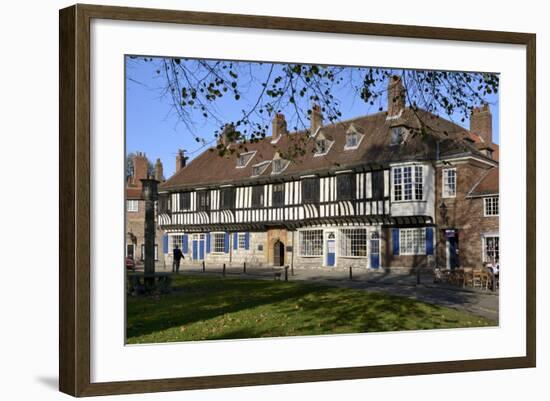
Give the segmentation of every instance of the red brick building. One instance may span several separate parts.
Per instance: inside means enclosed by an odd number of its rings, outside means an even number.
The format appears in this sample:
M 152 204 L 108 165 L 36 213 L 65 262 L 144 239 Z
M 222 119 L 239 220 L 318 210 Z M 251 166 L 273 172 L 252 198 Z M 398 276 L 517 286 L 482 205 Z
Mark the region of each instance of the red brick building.
M 148 159 L 144 153 L 138 152 L 132 158 L 132 174 L 127 178 L 126 189 L 126 246 L 125 255 L 134 258 L 138 266 L 143 264 L 144 256 L 144 246 L 145 242 L 144 238 L 145 224 L 145 202 L 142 198 L 142 184 L 140 180 L 146 178 L 151 175 L 160 182 L 164 181 L 162 164 L 158 158 L 152 171 L 150 171 Z M 164 264 L 164 254 L 162 251 L 162 242 L 163 234 L 159 227 L 157 228 L 155 240 L 155 260 L 160 264 Z
M 492 143 L 491 114 L 487 106 L 474 110 L 469 130 L 431 113 L 406 107 L 401 80 L 395 76 L 388 86 L 388 110 L 324 126 L 320 108 L 314 106 L 309 129 L 292 133 L 288 132 L 284 115 L 274 115 L 271 137 L 247 145 L 247 151 L 222 158 L 208 149 L 186 165 L 179 162 L 177 172 L 159 187 L 158 221 L 168 237 L 167 256 L 177 244 L 186 255 L 185 263 L 247 263 L 263 265 L 291 265 L 295 267 L 332 269 L 351 266 L 368 269 L 410 270 L 419 267 L 479 266 L 485 260 L 498 258 L 498 146 Z M 306 147 L 306 153 L 287 160 L 283 156 L 297 144 Z

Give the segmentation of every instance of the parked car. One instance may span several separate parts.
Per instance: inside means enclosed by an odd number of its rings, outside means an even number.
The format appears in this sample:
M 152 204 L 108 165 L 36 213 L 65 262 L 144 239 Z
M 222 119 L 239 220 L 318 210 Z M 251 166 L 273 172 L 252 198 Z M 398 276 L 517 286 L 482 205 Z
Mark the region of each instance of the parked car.
M 127 256 L 125 262 L 126 265 L 126 269 L 135 270 L 136 265 L 134 260 L 131 256 Z

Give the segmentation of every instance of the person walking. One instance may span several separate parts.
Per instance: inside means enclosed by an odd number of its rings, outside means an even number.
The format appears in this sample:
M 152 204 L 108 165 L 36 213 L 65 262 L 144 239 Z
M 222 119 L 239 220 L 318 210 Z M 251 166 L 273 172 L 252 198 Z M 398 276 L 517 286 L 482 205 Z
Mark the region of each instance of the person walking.
M 180 263 L 181 259 L 185 259 L 183 254 L 179 248 L 177 244 L 173 251 L 173 267 L 172 272 L 180 273 L 179 272 Z

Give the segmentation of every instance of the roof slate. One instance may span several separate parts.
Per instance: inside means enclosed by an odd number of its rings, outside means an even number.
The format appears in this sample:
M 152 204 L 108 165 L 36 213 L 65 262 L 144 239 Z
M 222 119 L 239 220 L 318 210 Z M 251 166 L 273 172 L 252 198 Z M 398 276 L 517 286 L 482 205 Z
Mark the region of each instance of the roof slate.
M 273 145 L 271 136 L 254 143 L 246 143 L 246 151 L 257 151 L 252 160 L 243 168 L 236 168 L 237 153 L 221 158 L 214 148 L 205 151 L 159 186 L 159 190 L 164 191 L 192 187 L 245 182 L 260 178 L 296 176 L 341 170 L 362 165 L 384 165 L 392 162 L 412 160 L 426 160 L 458 154 L 475 154 L 485 158 L 472 139 L 470 133 L 460 126 L 426 111 L 406 108 L 399 119 L 388 120 L 386 111 L 324 126 L 320 129 L 325 137 L 335 141 L 327 155 L 314 156 L 315 140 L 307 131 L 285 134 Z M 271 165 L 258 177 L 252 177 L 252 167 L 263 161 L 272 160 L 278 151 L 283 154 L 297 149 L 307 149 L 304 155 L 293 157 L 288 167 L 281 174 L 273 175 Z M 426 134 L 409 134 L 402 145 L 390 146 L 391 135 L 390 130 L 393 126 L 402 125 L 411 128 L 420 128 L 419 117 L 427 126 Z M 346 132 L 351 124 L 363 131 L 365 135 L 357 149 L 345 150 Z

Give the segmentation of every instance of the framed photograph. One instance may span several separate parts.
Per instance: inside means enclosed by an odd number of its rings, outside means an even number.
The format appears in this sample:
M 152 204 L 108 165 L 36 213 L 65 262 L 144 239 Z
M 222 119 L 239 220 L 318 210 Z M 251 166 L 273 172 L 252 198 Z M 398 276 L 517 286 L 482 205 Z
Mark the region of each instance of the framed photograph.
M 60 391 L 75 396 L 136 393 L 534 367 L 536 362 L 535 265 L 535 34 L 85 5 L 60 10 Z

